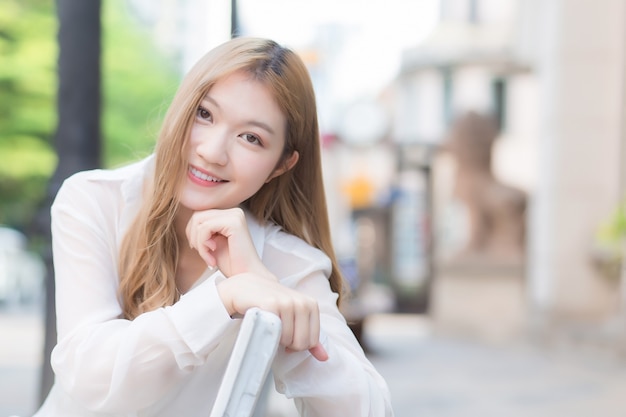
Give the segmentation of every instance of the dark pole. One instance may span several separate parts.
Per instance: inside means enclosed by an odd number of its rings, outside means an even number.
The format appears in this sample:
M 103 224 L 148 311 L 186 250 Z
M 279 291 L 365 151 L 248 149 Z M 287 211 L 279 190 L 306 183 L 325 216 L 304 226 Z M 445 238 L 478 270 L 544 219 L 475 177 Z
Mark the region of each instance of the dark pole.
M 231 0 L 231 38 L 239 37 L 240 33 L 238 14 L 238 11 L 237 0 Z
M 55 288 L 51 246 L 50 221 L 50 206 L 64 179 L 78 171 L 100 167 L 100 52 L 101 24 L 100 20 L 101 0 L 57 0 L 57 15 L 59 23 L 58 38 L 59 49 L 58 64 L 58 91 L 57 95 L 58 123 L 54 139 L 54 143 L 58 157 L 58 165 L 48 185 L 46 198 L 35 220 L 37 232 L 44 240 L 42 252 L 47 270 L 46 285 L 44 363 L 42 371 L 40 397 L 42 403 L 52 386 L 54 377 L 50 364 L 50 354 L 56 342 Z

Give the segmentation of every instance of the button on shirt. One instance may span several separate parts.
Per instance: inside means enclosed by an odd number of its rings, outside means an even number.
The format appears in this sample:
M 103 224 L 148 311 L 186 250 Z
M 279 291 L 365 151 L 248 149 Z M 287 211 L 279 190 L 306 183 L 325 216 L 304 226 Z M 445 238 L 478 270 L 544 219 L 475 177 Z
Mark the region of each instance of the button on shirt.
M 47 399 L 35 417 L 158 416 L 189 417 L 209 415 L 241 321 L 229 316 L 217 292 L 216 285 L 217 273 L 207 270 L 201 280 L 175 304 L 142 314 L 132 321 L 123 319 L 117 292 L 119 279 L 117 271 L 118 252 L 123 237 L 141 205 L 144 179 L 153 174 L 154 156 L 116 170 L 95 170 L 78 173 L 66 180 L 59 191 L 52 208 L 53 257 L 55 268 L 58 342 L 50 359 L 55 373 L 55 383 Z M 283 284 L 318 299 L 321 317 L 321 341 L 330 356 L 326 362 L 319 362 L 307 352 L 287 352 L 280 346 L 272 367 L 277 389 L 293 400 L 302 416 L 338 417 L 361 416 L 381 417 L 393 415 L 386 383 L 367 359 L 336 305 L 337 295 L 331 291 L 328 279 L 331 269 L 330 260 L 324 253 L 273 224 L 260 224 L 246 213 L 250 234 L 261 259 Z

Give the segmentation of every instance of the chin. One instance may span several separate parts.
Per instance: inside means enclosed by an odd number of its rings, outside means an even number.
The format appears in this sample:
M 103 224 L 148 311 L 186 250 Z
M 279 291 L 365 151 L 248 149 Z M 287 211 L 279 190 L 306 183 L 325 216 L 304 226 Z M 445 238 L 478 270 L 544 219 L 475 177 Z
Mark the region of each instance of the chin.
M 194 212 L 215 209 L 225 209 L 235 207 L 238 205 L 233 205 L 214 202 L 208 201 L 210 202 L 204 201 L 195 200 L 193 201 L 181 201 L 180 204 L 184 207 Z

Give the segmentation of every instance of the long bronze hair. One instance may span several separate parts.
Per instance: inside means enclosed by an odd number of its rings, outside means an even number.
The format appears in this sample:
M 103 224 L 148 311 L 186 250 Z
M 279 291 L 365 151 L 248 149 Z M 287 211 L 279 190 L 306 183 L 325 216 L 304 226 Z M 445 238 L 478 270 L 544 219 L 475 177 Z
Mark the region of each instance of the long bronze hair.
M 125 318 L 133 319 L 141 313 L 175 303 L 179 297 L 174 283 L 178 259 L 178 245 L 174 227 L 174 221 L 178 205 L 179 184 L 187 169 L 187 143 L 198 105 L 209 90 L 217 81 L 237 71 L 244 71 L 269 89 L 286 118 L 287 126 L 284 152 L 279 164 L 283 163 L 296 150 L 300 158 L 294 167 L 266 184 L 243 204 L 259 222 L 271 221 L 326 253 L 332 261 L 331 289 L 339 294 L 338 304 L 345 288 L 332 245 L 322 175 L 319 131 L 314 90 L 307 70 L 301 59 L 292 51 L 269 40 L 253 38 L 237 38 L 221 45 L 207 53 L 191 70 L 183 80 L 166 115 L 156 146 L 154 176 L 143 205 L 123 240 L 120 250 L 120 296 Z

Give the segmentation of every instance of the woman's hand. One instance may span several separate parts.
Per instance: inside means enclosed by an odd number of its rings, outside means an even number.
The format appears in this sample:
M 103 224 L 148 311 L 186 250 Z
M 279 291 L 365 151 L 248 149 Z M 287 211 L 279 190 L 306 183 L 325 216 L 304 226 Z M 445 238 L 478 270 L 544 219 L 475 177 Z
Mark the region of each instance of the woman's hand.
M 282 331 L 280 344 L 292 351 L 308 350 L 317 359 L 324 362 L 329 356 L 319 341 L 320 331 L 320 318 L 318 305 L 316 300 L 281 284 L 277 280 L 251 273 L 242 273 L 231 277 L 217 285 L 218 292 L 226 308 L 231 316 L 238 313 L 243 315 L 249 308 L 256 307 L 274 313 L 280 317 L 282 324 Z
M 281 344 L 290 350 L 296 351 L 309 350 L 313 356 L 322 361 L 329 357 L 319 341 L 320 325 L 319 309 L 316 300 L 279 283 L 275 276 L 263 265 L 256 251 L 248 230 L 244 212 L 238 208 L 223 210 L 208 210 L 194 213 L 187 224 L 186 233 L 190 246 L 196 249 L 208 266 L 217 266 L 228 279 L 220 283 L 217 288 L 222 301 L 230 315 L 243 314 L 250 308 L 255 307 L 272 312 L 281 318 L 282 324 Z
M 195 212 L 191 217 L 187 225 L 186 234 L 190 247 L 196 249 L 204 261 L 211 267 L 217 266 L 225 276 L 229 277 L 236 274 L 247 272 L 253 272 L 264 275 L 270 274 L 259 259 L 248 230 L 244 212 L 239 207 L 230 209 L 217 209 Z

